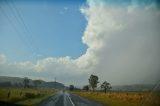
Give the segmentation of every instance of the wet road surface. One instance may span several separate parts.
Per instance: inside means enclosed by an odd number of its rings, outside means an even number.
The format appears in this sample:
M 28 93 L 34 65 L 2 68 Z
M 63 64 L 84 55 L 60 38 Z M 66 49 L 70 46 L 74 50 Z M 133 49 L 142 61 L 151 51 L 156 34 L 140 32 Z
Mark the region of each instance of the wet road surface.
M 89 100 L 82 97 L 76 95 L 70 94 L 67 92 L 62 92 L 62 91 L 56 94 L 57 95 L 52 96 L 47 99 L 43 101 L 39 104 L 36 106 L 105 106 L 94 101 Z

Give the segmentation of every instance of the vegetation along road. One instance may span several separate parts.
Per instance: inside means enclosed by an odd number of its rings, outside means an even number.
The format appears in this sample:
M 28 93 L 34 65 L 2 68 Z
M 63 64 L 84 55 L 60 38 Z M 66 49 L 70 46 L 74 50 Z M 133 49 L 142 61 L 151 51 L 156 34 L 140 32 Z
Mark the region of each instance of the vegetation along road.
M 104 105 L 97 103 L 93 101 L 91 101 L 82 97 L 76 95 L 70 94 L 66 91 L 63 92 L 62 90 L 61 92 L 59 92 L 54 96 L 52 96 L 47 99 L 43 101 L 39 104 L 37 105 L 40 106 L 104 106 Z

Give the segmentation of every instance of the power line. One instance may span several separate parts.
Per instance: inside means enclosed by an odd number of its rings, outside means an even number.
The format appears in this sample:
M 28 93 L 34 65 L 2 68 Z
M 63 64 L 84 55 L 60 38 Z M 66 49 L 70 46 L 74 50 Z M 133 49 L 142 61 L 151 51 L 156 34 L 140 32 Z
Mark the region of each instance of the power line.
M 24 31 L 21 31 L 25 34 L 23 34 L 25 38 L 23 40 L 22 36 L 19 35 L 20 39 L 23 41 L 25 41 L 26 45 L 30 48 L 33 53 L 33 55 L 35 55 L 36 60 L 37 58 L 37 51 L 39 54 L 40 51 L 38 47 L 36 46 L 35 45 L 34 41 L 32 37 L 32 35 L 24 21 L 21 15 L 16 6 L 15 7 L 13 0 L 12 3 L 10 3 L 6 0 L 6 4 L 8 4 L 8 6 L 12 12 L 14 17 L 15 17 L 16 21 L 20 24 L 18 25 L 24 26 L 22 27 Z M 12 24 L 14 24 L 13 21 Z M 14 25 L 13 25 L 14 27 L 16 26 Z M 9 17 L 8 18 L 10 21 Z
M 0 9 L 5 17 L 6 17 L 9 22 L 15 30 L 17 34 L 16 36 L 19 38 L 21 39 L 21 42 L 22 40 L 24 44 L 28 46 L 24 39 L 20 36 L 20 32 L 18 30 L 16 26 L 13 22 L 8 16 L 5 12 L 3 8 L 2 8 L 0 4 Z M 17 36 L 17 35 L 18 35 L 19 36 Z
M 56 76 L 55 79 L 55 90 L 57 88 L 56 85 Z
M 12 0 L 13 7 L 14 7 L 23 25 L 25 29 L 28 34 L 27 33 L 29 40 L 30 38 L 30 41 L 32 44 L 35 42 L 32 36 L 34 36 L 32 34 L 25 23 L 22 17 L 15 4 L 14 5 L 14 1 Z M 35 47 L 39 53 L 39 49 L 36 45 Z M 29 37 L 29 35 L 30 35 L 30 36 Z M 34 44 L 34 45 L 35 45 L 36 44 Z

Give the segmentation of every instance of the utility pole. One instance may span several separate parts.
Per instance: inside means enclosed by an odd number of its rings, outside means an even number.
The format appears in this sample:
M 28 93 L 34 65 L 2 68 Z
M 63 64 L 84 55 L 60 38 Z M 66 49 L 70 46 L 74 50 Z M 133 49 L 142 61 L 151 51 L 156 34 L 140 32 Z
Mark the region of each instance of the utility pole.
M 55 90 L 56 88 L 56 76 L 55 78 Z

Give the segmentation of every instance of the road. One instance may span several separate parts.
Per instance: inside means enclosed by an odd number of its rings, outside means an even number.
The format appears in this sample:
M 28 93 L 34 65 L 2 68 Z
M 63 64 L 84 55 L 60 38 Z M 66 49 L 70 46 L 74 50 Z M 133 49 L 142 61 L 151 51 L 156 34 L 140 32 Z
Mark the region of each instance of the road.
M 62 92 L 62 91 L 58 93 L 54 96 L 52 96 L 47 99 L 43 101 L 39 104 L 36 106 L 104 106 L 104 105 L 97 103 L 94 101 L 89 100 L 82 97 L 76 95 L 70 94 L 67 92 Z

